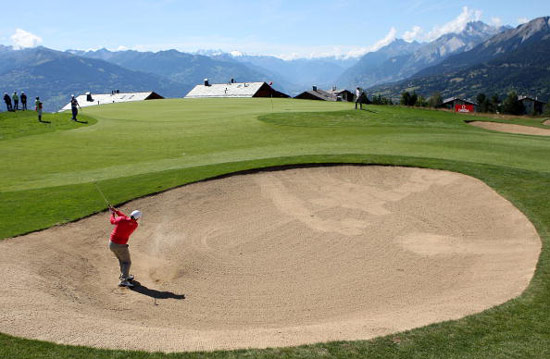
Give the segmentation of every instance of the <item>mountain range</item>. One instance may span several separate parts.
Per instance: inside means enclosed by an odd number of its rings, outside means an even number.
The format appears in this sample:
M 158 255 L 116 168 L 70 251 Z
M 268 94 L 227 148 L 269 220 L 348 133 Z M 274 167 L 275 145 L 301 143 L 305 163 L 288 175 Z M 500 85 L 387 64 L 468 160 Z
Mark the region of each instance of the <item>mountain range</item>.
M 0 45 L 0 91 L 10 92 L 24 90 L 30 97 L 41 96 L 47 111 L 57 110 L 69 101 L 69 95 L 87 92 L 103 93 L 118 89 L 122 91 L 154 91 L 166 97 L 182 97 L 194 86 L 207 78 L 213 83 L 228 82 L 232 78 L 238 81 L 260 81 L 273 82 L 276 89 L 294 96 L 314 85 L 324 89 L 334 86 L 351 89 L 357 86 L 368 88 L 368 92 L 397 98 L 403 90 L 413 90 L 427 97 L 437 91 L 444 95 L 473 97 L 479 92 L 502 94 L 511 89 L 521 92 L 549 97 L 550 55 L 549 17 L 533 20 L 514 29 L 490 26 L 480 22 L 469 22 L 461 32 L 446 34 L 429 43 L 409 42 L 397 39 L 386 46 L 357 58 L 341 58 L 333 57 L 286 60 L 271 56 L 255 56 L 238 53 L 206 52 L 193 54 L 172 50 L 152 52 L 98 50 L 94 51 L 67 50 L 63 52 L 41 47 L 19 50 Z
M 469 22 L 461 32 L 445 34 L 430 43 L 407 42 L 398 39 L 376 52 L 367 54 L 361 58 L 359 62 L 344 72 L 336 82 L 342 87 L 354 87 L 357 83 L 366 88 L 379 84 L 397 81 L 408 77 L 426 68 L 439 64 L 447 58 L 470 50 L 483 41 L 507 29 L 508 28 L 490 26 L 480 21 Z
M 479 93 L 504 95 L 509 91 L 541 97 L 546 100 L 550 98 L 550 17 L 541 17 L 512 29 L 499 33 L 474 47 L 470 50 L 449 57 L 435 66 L 428 67 L 418 72 L 407 79 L 391 84 L 372 87 L 370 91 L 392 97 L 398 97 L 401 92 L 413 90 L 422 95 L 427 96 L 439 91 L 444 97 L 453 96 L 474 98 Z

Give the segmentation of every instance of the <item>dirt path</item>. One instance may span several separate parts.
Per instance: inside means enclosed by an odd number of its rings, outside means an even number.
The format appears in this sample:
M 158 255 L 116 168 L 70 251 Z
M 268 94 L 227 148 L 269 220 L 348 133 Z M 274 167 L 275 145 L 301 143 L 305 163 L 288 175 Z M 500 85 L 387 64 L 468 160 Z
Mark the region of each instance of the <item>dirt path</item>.
M 526 288 L 534 272 L 541 245 L 539 237 L 526 217 L 481 181 L 451 172 L 407 168 L 339 166 L 279 171 L 237 176 L 195 184 L 132 202 L 122 210 L 141 209 L 145 216 L 131 241 L 132 271 L 143 286 L 134 291 L 117 287 L 117 264 L 106 244 L 111 227 L 106 213 L 37 233 L 0 242 L 0 332 L 68 344 L 154 351 L 184 351 L 296 345 L 323 341 L 366 339 L 475 313 L 516 297 Z
M 512 124 L 508 124 L 492 122 L 477 121 L 468 122 L 470 125 L 481 128 L 494 131 L 511 133 L 520 134 L 535 135 L 546 136 L 550 136 L 550 129 L 546 129 L 526 126 Z

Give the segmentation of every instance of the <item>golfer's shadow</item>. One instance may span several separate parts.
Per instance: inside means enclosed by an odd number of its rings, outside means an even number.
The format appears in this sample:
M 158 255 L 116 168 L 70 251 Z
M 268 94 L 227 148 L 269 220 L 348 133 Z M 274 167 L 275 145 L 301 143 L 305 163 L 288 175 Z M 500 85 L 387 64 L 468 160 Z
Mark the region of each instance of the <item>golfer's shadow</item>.
M 136 281 L 133 281 L 134 287 L 130 287 L 131 290 L 150 297 L 157 299 L 174 299 L 181 300 L 185 299 L 185 294 L 177 294 L 167 291 L 160 291 L 153 289 L 148 288 L 144 286 L 140 283 Z
M 51 123 L 50 121 L 40 120 L 39 121 L 39 122 L 48 124 L 52 124 Z
M 75 122 L 84 124 L 88 124 L 88 121 L 72 120 Z

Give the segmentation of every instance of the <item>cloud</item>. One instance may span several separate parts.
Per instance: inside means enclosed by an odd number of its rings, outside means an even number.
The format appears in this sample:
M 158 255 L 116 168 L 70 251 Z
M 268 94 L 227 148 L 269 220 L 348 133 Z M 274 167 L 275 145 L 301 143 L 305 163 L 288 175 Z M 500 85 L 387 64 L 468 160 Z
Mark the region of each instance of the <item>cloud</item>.
M 423 31 L 421 27 L 419 26 L 413 26 L 413 28 L 411 30 L 407 31 L 403 34 L 403 39 L 408 42 L 412 42 L 417 39 L 419 38 Z
M 483 12 L 479 10 L 470 9 L 466 6 L 464 6 L 461 13 L 456 18 L 449 22 L 441 26 L 437 26 L 433 28 L 433 30 L 428 33 L 426 37 L 426 41 L 432 41 L 447 33 L 452 33 L 461 32 L 466 26 L 468 22 L 475 21 L 479 21 Z
M 497 17 L 493 17 L 492 19 L 491 17 L 490 24 L 496 27 L 501 27 L 502 25 L 502 19 L 501 19 Z
M 530 20 L 525 17 L 521 17 L 517 19 L 518 25 L 519 25 L 529 22 L 529 21 Z
M 370 51 L 376 51 L 381 48 L 389 44 L 395 40 L 397 31 L 394 27 L 392 27 L 386 36 L 382 39 L 377 42 L 372 46 L 370 47 Z
M 42 43 L 42 39 L 38 36 L 24 30 L 18 28 L 15 33 L 11 36 L 11 40 L 14 45 L 14 48 L 17 49 L 30 48 L 35 47 Z

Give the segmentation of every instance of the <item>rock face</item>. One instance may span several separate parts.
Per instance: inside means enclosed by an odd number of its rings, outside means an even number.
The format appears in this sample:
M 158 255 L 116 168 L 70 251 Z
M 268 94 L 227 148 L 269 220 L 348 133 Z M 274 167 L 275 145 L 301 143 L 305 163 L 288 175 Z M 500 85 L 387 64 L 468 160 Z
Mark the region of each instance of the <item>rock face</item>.
M 480 93 L 504 95 L 510 91 L 515 91 L 520 94 L 536 96 L 545 101 L 550 97 L 550 17 L 541 17 L 519 26 L 514 29 L 509 29 L 490 38 L 468 51 L 451 56 L 440 63 L 422 70 L 412 77 L 398 83 L 374 88 L 371 90 L 389 96 L 397 96 L 406 89 L 413 89 L 418 93 L 428 97 L 436 91 L 441 93 L 443 97 L 450 96 L 469 97 L 473 98 Z
M 401 80 L 409 77 L 423 69 L 440 63 L 451 55 L 462 53 L 470 50 L 482 42 L 504 30 L 502 27 L 494 27 L 477 21 L 468 23 L 461 32 L 445 34 L 430 43 L 420 44 L 416 42 L 408 43 L 402 40 L 398 39 L 376 52 L 367 54 L 354 66 L 347 70 L 337 82 L 342 86 L 352 87 L 358 85 L 365 87 Z

